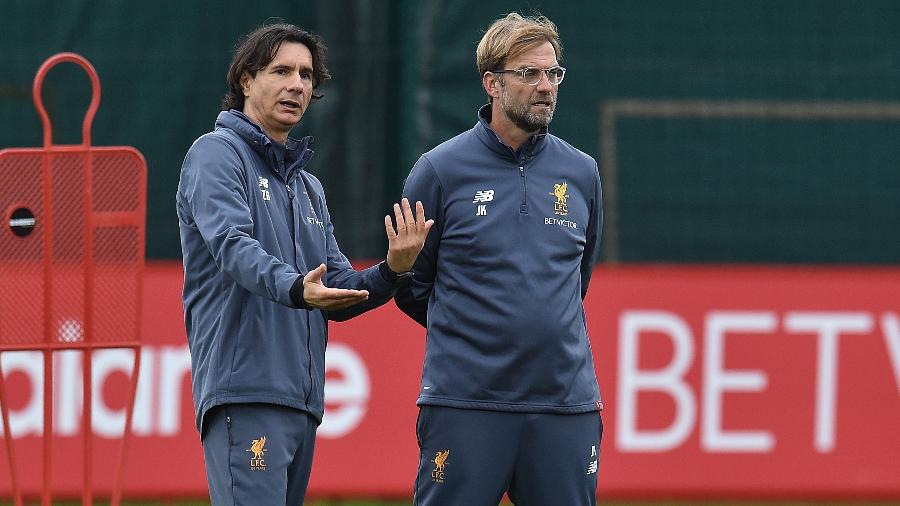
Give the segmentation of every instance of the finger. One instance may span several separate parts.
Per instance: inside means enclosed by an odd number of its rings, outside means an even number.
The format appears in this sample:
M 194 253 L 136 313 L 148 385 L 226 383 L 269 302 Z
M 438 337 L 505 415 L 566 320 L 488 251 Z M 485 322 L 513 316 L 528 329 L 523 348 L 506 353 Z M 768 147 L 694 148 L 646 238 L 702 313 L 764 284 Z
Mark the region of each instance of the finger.
M 424 206 L 421 201 L 416 201 L 416 226 L 420 226 L 424 225 L 425 221 L 425 217 Z
M 317 307 L 321 309 L 330 310 L 342 309 L 359 303 L 368 299 L 368 291 L 362 290 L 352 290 L 331 289 L 323 293 L 324 297 L 319 297 Z
M 402 202 L 402 207 L 405 223 L 409 226 L 415 226 L 416 222 L 415 221 L 409 201 L 407 198 L 403 198 L 401 202 Z
M 315 269 L 307 273 L 304 278 L 304 282 L 308 282 L 321 283 L 321 280 L 326 271 L 326 267 L 324 263 L 321 264 Z
M 322 305 L 332 306 L 336 304 L 352 304 L 364 301 L 364 300 L 368 299 L 368 295 L 355 295 L 353 296 L 342 296 L 330 297 L 326 299 L 321 299 Z
M 351 302 L 358 302 L 367 299 L 370 293 L 366 290 L 333 289 L 329 289 L 327 292 L 323 292 L 320 297 L 320 300 L 329 302 L 330 303 L 337 303 L 350 301 Z
M 370 293 L 366 290 L 331 288 L 329 287 L 322 291 L 322 298 L 336 299 L 343 298 L 351 298 L 366 297 Z
M 406 225 L 401 209 L 400 205 L 395 203 L 393 207 L 396 223 L 396 230 L 398 235 L 405 233 L 406 229 Z
M 386 234 L 389 240 L 395 239 L 397 235 L 394 229 L 393 224 L 389 215 L 385 215 L 384 220 Z
M 428 231 L 431 229 L 434 224 L 435 223 L 433 219 L 429 219 L 431 220 L 426 221 L 424 227 L 424 234 L 427 235 Z

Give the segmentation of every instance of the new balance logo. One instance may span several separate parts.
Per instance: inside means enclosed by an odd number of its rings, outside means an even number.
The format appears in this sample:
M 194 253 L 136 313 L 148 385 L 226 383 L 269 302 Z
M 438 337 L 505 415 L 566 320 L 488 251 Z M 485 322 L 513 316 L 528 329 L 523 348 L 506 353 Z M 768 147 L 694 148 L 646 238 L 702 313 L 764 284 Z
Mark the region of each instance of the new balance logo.
M 480 190 L 476 191 L 474 196 L 473 203 L 477 204 L 475 216 L 486 216 L 487 212 L 486 204 L 482 203 L 490 202 L 494 199 L 494 190 Z
M 587 470 L 586 475 L 594 474 L 597 473 L 598 467 L 598 458 L 589 463 Z M 597 450 L 595 445 L 592 445 L 591 450 L 591 458 L 597 457 Z
M 269 182 L 267 178 L 259 177 L 258 180 L 261 193 L 263 200 L 267 201 L 271 201 L 271 195 L 269 189 Z
M 472 202 L 474 203 L 485 202 L 489 202 L 493 200 L 494 190 L 482 190 L 474 192 L 476 193 Z

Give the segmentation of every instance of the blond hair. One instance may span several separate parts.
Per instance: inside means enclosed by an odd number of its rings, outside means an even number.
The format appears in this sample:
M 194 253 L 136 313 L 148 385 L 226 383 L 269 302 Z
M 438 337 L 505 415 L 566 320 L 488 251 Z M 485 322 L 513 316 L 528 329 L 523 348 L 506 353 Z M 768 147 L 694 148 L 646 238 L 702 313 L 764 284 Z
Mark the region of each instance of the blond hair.
M 486 72 L 502 69 L 508 60 L 521 54 L 542 43 L 550 42 L 554 49 L 557 60 L 561 60 L 562 50 L 556 25 L 546 17 L 540 15 L 524 17 L 517 13 L 513 12 L 494 21 L 485 33 L 477 47 L 476 54 L 476 62 L 481 76 Z

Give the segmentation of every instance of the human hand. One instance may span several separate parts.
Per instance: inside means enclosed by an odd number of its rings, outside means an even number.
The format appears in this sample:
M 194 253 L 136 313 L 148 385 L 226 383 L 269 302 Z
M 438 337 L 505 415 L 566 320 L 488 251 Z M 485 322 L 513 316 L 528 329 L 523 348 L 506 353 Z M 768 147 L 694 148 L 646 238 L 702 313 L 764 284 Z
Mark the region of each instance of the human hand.
M 325 263 L 320 266 L 306 274 L 303 281 L 303 298 L 305 303 L 312 308 L 327 310 L 334 310 L 343 309 L 368 299 L 369 292 L 366 290 L 356 290 L 331 288 L 324 285 L 322 278 L 326 271 Z
M 433 219 L 425 220 L 424 207 L 420 201 L 416 201 L 416 217 L 414 217 L 408 199 L 403 198 L 400 204 L 393 204 L 395 219 L 397 226 L 395 232 L 390 216 L 386 215 L 384 219 L 386 232 L 389 244 L 389 248 L 386 261 L 389 268 L 397 274 L 411 270 L 417 256 L 422 249 L 428 232 L 434 223 Z

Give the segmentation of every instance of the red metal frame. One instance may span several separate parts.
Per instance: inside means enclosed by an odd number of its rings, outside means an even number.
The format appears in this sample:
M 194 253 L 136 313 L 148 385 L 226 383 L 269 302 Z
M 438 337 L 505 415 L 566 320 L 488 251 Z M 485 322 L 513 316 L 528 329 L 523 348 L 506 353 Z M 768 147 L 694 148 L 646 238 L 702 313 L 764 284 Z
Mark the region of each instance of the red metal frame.
M 126 421 L 117 459 L 117 470 L 112 489 L 111 504 L 118 505 L 120 501 L 123 472 L 131 429 L 140 363 L 140 342 L 143 268 L 144 264 L 146 197 L 146 163 L 140 153 L 129 147 L 91 147 L 91 126 L 100 102 L 100 81 L 96 71 L 88 60 L 76 53 L 58 53 L 44 62 L 36 74 L 32 90 L 34 102 L 43 127 L 43 148 L 12 149 L 0 151 L 0 155 L 40 155 L 42 160 L 44 225 L 42 229 L 43 251 L 43 343 L 0 343 L 0 351 L 43 351 L 44 366 L 42 460 L 41 505 L 50 505 L 52 501 L 51 459 L 53 442 L 53 352 L 61 350 L 78 350 L 82 351 L 83 391 L 83 483 L 82 504 L 93 504 L 92 356 L 95 349 L 128 348 L 135 352 L 126 409 Z M 52 158 L 61 153 L 81 154 L 84 180 L 84 253 L 83 258 L 84 288 L 83 313 L 84 336 L 81 342 L 54 342 L 51 312 L 54 281 L 53 246 L 53 209 Z M 95 298 L 95 268 L 93 232 L 99 227 L 111 227 L 130 226 L 138 230 L 135 248 L 138 253 L 134 264 L 137 312 L 131 340 L 95 342 L 95 325 L 92 308 Z M 78 145 L 52 145 L 52 125 L 41 96 L 44 79 L 51 68 L 63 62 L 76 63 L 86 72 L 91 82 L 92 96 L 82 124 L 82 143 Z M 134 212 L 103 212 L 94 210 L 93 173 L 95 158 L 122 153 L 129 154 L 135 163 L 134 168 L 140 171 L 138 197 Z M 0 408 L 11 476 L 14 504 L 23 505 L 22 491 L 17 478 L 4 377 L 0 368 Z

